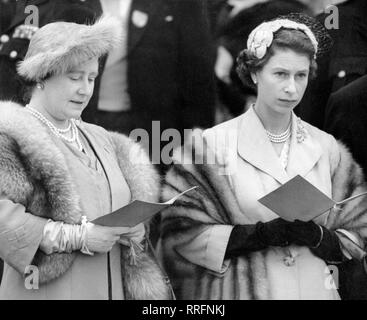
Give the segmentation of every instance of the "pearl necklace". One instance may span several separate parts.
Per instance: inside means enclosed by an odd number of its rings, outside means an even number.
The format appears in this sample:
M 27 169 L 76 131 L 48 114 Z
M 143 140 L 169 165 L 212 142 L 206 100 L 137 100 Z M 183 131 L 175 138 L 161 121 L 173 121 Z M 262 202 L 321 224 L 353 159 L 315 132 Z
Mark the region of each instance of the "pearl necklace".
M 51 131 L 54 134 L 59 138 L 69 143 L 76 143 L 77 146 L 80 151 L 84 150 L 79 137 L 79 133 L 77 127 L 75 123 L 75 119 L 70 119 L 70 121 L 69 126 L 65 129 L 59 129 L 41 113 L 30 106 L 26 104 L 25 108 L 36 118 L 46 125 Z M 70 131 L 71 129 L 71 136 L 70 138 L 64 135 L 66 133 Z
M 291 121 L 287 129 L 282 133 L 278 135 L 276 134 L 274 134 L 265 129 L 267 135 L 271 142 L 279 144 L 287 141 L 291 135 Z M 257 114 L 256 110 L 255 109 L 255 105 L 254 102 L 251 106 L 258 117 L 260 120 L 260 118 Z
M 291 124 L 289 124 L 288 128 L 282 133 L 277 135 L 272 133 L 267 130 L 266 129 L 266 133 L 271 142 L 280 144 L 286 142 L 289 138 L 291 134 Z

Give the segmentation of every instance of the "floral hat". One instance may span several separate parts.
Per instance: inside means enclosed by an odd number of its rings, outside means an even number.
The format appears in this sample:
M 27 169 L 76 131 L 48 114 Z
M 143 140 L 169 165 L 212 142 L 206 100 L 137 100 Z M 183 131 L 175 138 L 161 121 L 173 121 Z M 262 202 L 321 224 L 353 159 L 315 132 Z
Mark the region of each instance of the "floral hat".
M 247 49 L 250 54 L 260 59 L 264 57 L 274 38 L 274 33 L 281 29 L 281 28 L 299 30 L 305 33 L 310 40 L 315 50 L 315 59 L 321 56 L 331 48 L 332 40 L 324 27 L 317 20 L 302 13 L 293 13 L 282 16 L 270 21 L 264 22 L 255 28 L 250 34 L 247 41 Z

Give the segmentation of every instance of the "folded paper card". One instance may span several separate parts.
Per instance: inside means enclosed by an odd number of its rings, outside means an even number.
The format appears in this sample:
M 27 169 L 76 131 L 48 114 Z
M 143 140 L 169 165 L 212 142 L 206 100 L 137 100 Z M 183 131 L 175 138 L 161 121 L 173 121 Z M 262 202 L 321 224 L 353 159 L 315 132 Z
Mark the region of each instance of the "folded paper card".
M 362 193 L 341 201 L 337 202 L 331 199 L 309 182 L 299 175 L 298 175 L 277 189 L 260 199 L 259 202 L 286 220 L 292 221 L 296 220 L 309 221 L 326 212 L 332 208 L 363 195 L 367 195 L 367 192 Z
M 120 226 L 132 227 L 152 217 L 159 212 L 167 207 L 171 205 L 180 197 L 186 193 L 197 188 L 197 185 L 183 192 L 166 202 L 162 203 L 155 203 L 147 202 L 136 200 L 125 206 L 109 214 L 100 217 L 92 221 L 95 224 L 112 227 L 122 227 Z

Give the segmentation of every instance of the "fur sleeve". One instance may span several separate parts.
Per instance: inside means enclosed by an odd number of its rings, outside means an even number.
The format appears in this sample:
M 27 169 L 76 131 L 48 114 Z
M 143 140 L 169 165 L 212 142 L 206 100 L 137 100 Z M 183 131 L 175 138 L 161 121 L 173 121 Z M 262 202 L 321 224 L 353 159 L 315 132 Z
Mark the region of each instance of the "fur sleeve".
M 16 203 L 19 203 L 26 207 L 27 203 L 27 195 L 33 194 L 33 187 L 29 181 L 24 165 L 19 157 L 16 156 L 17 145 L 15 140 L 2 132 L 0 135 L 0 195 Z
M 41 193 L 34 191 L 34 187 L 29 178 L 26 168 L 28 164 L 26 159 L 17 156 L 19 147 L 14 139 L 1 132 L 0 137 L 0 196 L 22 205 L 27 208 L 32 204 L 43 203 L 42 199 L 36 197 Z M 75 254 L 60 253 L 54 253 L 50 255 L 46 255 L 38 249 L 31 264 L 38 266 L 39 272 L 39 280 L 40 284 L 46 283 L 60 276 L 66 272 L 71 265 L 75 257 Z M 34 209 L 34 212 L 40 212 L 41 210 Z M 36 209 L 36 204 L 32 206 Z M 24 226 L 26 225 L 24 221 Z

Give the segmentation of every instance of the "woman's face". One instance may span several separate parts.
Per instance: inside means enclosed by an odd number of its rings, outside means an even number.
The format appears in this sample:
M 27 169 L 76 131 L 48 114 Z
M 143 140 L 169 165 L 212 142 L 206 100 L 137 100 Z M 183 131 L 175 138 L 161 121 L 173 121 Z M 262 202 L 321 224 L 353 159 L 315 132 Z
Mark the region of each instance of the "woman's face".
M 308 56 L 301 54 L 289 49 L 275 49 L 274 54 L 264 66 L 256 74 L 251 76 L 256 78 L 258 85 L 258 90 L 257 103 L 260 107 L 264 107 L 273 112 L 283 114 L 288 113 L 296 107 L 301 100 L 307 87 L 310 65 L 310 60 Z
M 43 107 L 52 117 L 59 121 L 73 118 L 78 119 L 84 109 L 87 105 L 93 93 L 95 79 L 98 74 L 98 59 L 94 58 L 78 66 L 64 74 L 54 76 L 46 80 L 44 84 L 44 99 L 45 99 Z

